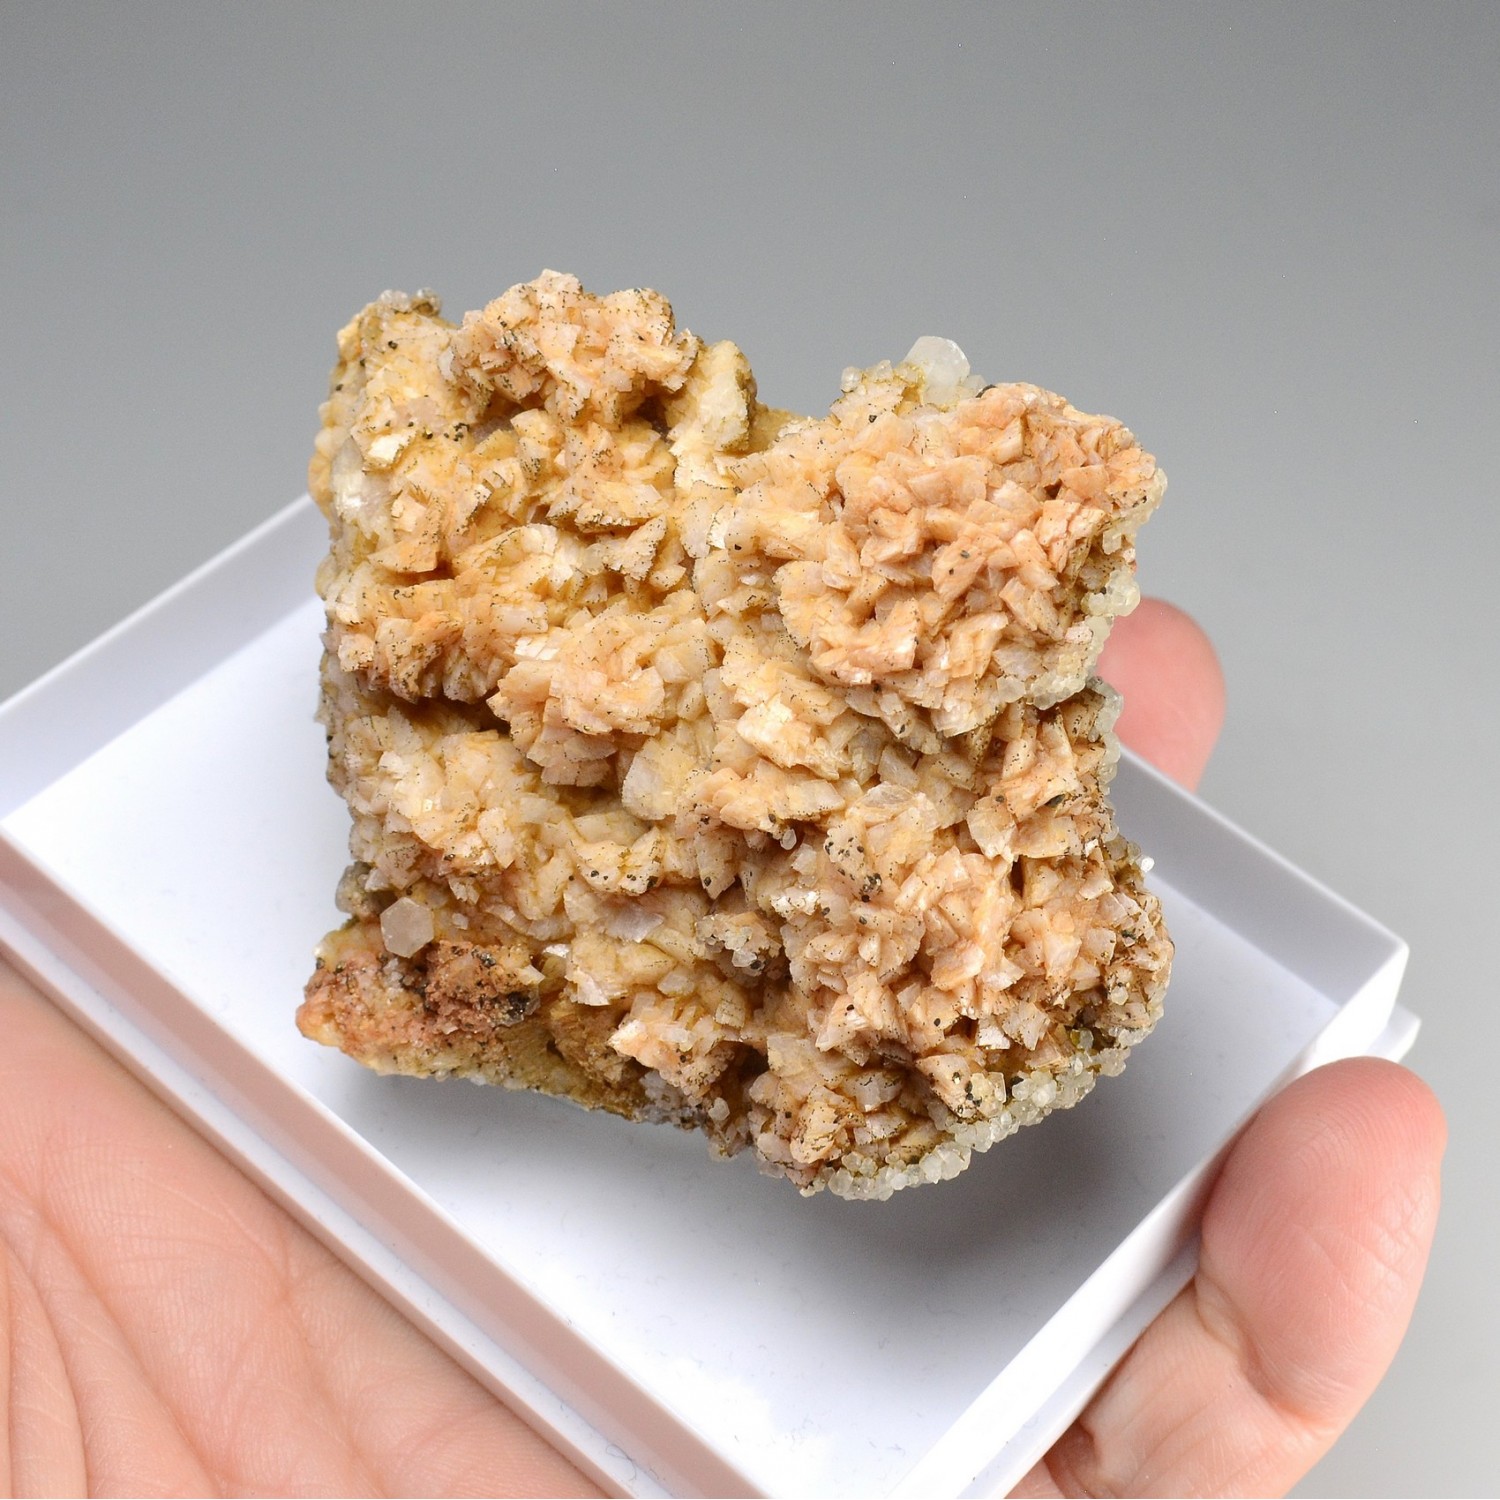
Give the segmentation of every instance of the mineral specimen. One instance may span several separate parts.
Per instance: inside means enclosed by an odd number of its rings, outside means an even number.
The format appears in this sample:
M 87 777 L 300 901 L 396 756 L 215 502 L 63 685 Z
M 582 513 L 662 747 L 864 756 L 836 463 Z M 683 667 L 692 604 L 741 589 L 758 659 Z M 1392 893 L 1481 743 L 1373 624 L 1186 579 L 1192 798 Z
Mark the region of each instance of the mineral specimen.
M 850 372 L 828 418 L 812 421 L 763 407 L 740 349 L 679 331 L 663 298 L 639 289 L 598 298 L 550 271 L 452 326 L 432 296 L 386 294 L 344 328 L 310 478 L 333 538 L 317 582 L 327 607 L 322 705 L 331 780 L 352 811 L 351 863 L 338 892 L 348 922 L 323 941 L 298 1019 L 303 1031 L 381 1071 L 461 1076 L 544 1091 L 627 1116 L 699 1127 L 722 1154 L 745 1147 L 800 1188 L 868 1198 L 958 1173 L 972 1154 L 1087 1092 L 1157 1021 L 1172 949 L 1105 795 L 1116 757 L 1113 691 L 1088 677 L 1112 618 L 1135 603 L 1133 535 L 1160 498 L 1165 479 L 1125 428 L 1027 384 L 980 387 L 954 344 L 924 338 L 903 363 Z

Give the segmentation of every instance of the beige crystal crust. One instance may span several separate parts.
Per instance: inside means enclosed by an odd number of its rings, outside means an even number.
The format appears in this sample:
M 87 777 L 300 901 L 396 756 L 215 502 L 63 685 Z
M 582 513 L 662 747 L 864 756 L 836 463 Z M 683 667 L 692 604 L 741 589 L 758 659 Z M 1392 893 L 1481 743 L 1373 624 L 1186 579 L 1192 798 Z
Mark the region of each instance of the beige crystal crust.
M 1155 1025 L 1172 955 L 1157 904 L 1108 804 L 1115 694 L 1090 674 L 1112 617 L 1134 606 L 1134 533 L 1159 500 L 1165 479 L 1125 427 L 1029 385 L 977 386 L 954 345 L 922 339 L 906 362 L 849 373 L 828 417 L 813 421 L 763 407 L 740 349 L 696 340 L 653 291 L 588 295 L 572 277 L 547 272 L 452 326 L 431 295 L 386 294 L 345 327 L 309 479 L 332 536 L 317 582 L 327 606 L 322 707 L 332 781 L 352 810 L 352 861 L 337 894 L 349 922 L 324 939 L 298 1020 L 304 1032 L 382 1071 L 459 1076 L 550 1092 L 631 1117 L 699 1127 L 723 1154 L 744 1148 L 801 1188 L 869 1198 L 959 1172 L 974 1152 L 1080 1097 Z

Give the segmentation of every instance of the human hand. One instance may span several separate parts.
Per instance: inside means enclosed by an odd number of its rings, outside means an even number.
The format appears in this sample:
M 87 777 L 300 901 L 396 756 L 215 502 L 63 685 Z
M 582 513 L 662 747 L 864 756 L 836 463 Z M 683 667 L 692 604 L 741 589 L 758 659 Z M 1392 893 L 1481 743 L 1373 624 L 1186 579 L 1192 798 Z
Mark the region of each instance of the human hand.
M 1262 1109 L 1229 1153 L 1204 1210 L 1199 1268 L 1193 1280 L 1144 1333 L 1077 1420 L 1018 1486 L 1015 1495 L 1277 1495 L 1295 1485 L 1347 1427 L 1387 1369 L 1410 1319 L 1435 1228 L 1446 1123 L 1430 1089 L 1406 1069 L 1374 1059 L 1355 1059 L 1320 1068 L 1291 1085 Z M 1123 741 L 1188 787 L 1197 786 L 1223 719 L 1223 685 L 1212 649 L 1190 618 L 1150 599 L 1115 629 L 1099 669 L 1126 697 L 1118 729 Z
M 14 1493 L 593 1494 L 588 1480 L 425 1338 L 1 962 L 0 966 L 0 1403 L 0 1489 Z M 1275 1493 L 1294 1483 L 1343 1430 L 1387 1366 L 1409 1318 L 1433 1230 L 1444 1125 L 1434 1098 L 1412 1074 L 1387 1064 L 1359 1060 L 1318 1070 L 1270 1103 L 1235 1146 L 1207 1204 L 1199 1276 L 1144 1334 L 1077 1422 L 1023 1483 L 1019 1493 Z M 1189 786 L 1201 775 L 1222 718 L 1222 688 L 1212 650 L 1186 616 L 1150 600 L 1115 628 L 1102 670 L 1128 697 L 1119 732 L 1133 747 Z

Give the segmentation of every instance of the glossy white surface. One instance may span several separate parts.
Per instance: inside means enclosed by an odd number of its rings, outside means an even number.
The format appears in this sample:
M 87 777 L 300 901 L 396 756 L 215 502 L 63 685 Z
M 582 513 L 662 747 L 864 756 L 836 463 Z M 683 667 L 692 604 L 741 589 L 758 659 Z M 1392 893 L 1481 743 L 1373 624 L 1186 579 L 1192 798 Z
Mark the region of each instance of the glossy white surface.
M 609 1436 L 676 1488 L 713 1487 L 696 1442 L 717 1454 L 747 1493 L 960 1493 L 1150 1286 L 1190 1233 L 1195 1179 L 1267 1092 L 1318 1054 L 1365 1050 L 1387 1023 L 1404 954 L 1397 942 L 1149 771 L 1127 762 L 1116 787 L 1122 826 L 1152 852 L 1177 951 L 1168 1019 L 1126 1070 L 1074 1110 L 1002 1144 L 954 1183 L 902 1193 L 886 1205 L 803 1198 L 740 1161 L 712 1163 L 699 1138 L 588 1114 L 540 1096 L 376 1076 L 298 1036 L 290 1021 L 346 855 L 347 813 L 323 781 L 323 737 L 311 714 L 321 606 L 308 599 L 264 629 L 235 602 L 286 598 L 319 537 L 302 508 L 0 715 L 0 745 L 20 751 L 41 697 L 72 726 L 72 755 L 106 741 L 42 790 L 19 752 L 8 756 L 0 806 L 31 790 L 0 827 L 53 891 L 45 900 L 14 887 L 11 908 L 34 911 L 108 971 L 110 934 L 159 982 L 131 987 L 143 1023 L 172 1063 L 194 1072 L 229 1111 L 230 1147 L 301 1138 L 306 1172 L 366 1226 L 379 1217 L 413 1302 L 452 1282 L 481 1332 L 527 1359 L 522 1331 L 535 1314 L 580 1344 L 561 1372 L 621 1425 Z M 391 1187 L 379 1202 L 337 1185 L 338 1161 L 319 1143 L 333 1121 Z M 631 1423 L 620 1402 L 633 1387 L 679 1424 L 658 1441 Z M 150 644 L 219 639 L 224 655 L 208 669 Z M 270 1165 L 273 1179 L 316 1220 L 324 1211 L 297 1173 Z M 239 1096 L 247 1057 L 264 1066 L 269 1085 Z M 135 1059 L 171 1094 L 182 1085 L 150 1055 Z M 224 612 L 250 622 L 242 645 L 225 636 Z M 108 680 L 124 697 L 101 702 L 89 686 Z M 489 1371 L 504 1388 L 516 1384 L 508 1362 Z M 142 717 L 116 733 L 134 693 Z M 113 656 L 134 663 L 123 680 L 109 668 Z M 609 1472 L 607 1441 L 587 1455 Z M 356 1259 L 360 1244 L 323 1223 Z

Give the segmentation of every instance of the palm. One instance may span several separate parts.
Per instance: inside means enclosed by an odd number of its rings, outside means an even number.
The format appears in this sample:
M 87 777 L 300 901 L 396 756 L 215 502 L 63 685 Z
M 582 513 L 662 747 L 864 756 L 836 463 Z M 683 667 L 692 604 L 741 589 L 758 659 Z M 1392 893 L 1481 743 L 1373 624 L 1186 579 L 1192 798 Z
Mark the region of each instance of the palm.
M 103 1493 L 583 1493 L 588 1483 L 233 1169 L 43 1004 L 15 990 L 5 995 L 7 1051 L 0 1072 L 0 1223 L 9 1247 L 1 1296 L 11 1324 L 10 1399 L 10 1487 L 18 1494 Z M 0 1425 L 0 1490 L 5 1490 L 4 1425 Z
M 587 1494 L 590 1483 L 9 972 L 0 965 L 0 1202 L 1 1391 L 10 1421 L 0 1425 L 0 1489 L 16 1493 Z M 1387 1364 L 1405 1326 L 1431 1236 L 1443 1125 L 1432 1098 L 1410 1074 L 1380 1064 L 1349 1064 L 1313 1075 L 1268 1108 L 1235 1150 L 1207 1209 L 1203 1272 L 1142 1339 L 1094 1403 L 1022 1487 L 1030 1493 L 1273 1492 L 1292 1483 L 1345 1426 Z M 1179 615 L 1148 607 L 1118 628 L 1107 667 L 1130 698 L 1121 734 L 1183 781 L 1197 779 L 1218 726 L 1217 679 L 1210 652 Z

